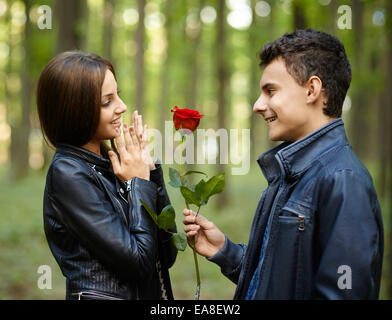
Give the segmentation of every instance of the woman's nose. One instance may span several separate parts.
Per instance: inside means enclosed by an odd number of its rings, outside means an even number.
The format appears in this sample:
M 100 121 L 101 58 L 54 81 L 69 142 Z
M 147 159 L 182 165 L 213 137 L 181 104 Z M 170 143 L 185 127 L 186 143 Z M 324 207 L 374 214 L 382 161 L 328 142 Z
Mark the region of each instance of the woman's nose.
M 119 103 L 116 109 L 116 112 L 119 113 L 123 113 L 127 110 L 127 106 L 125 104 L 121 99 L 119 99 Z

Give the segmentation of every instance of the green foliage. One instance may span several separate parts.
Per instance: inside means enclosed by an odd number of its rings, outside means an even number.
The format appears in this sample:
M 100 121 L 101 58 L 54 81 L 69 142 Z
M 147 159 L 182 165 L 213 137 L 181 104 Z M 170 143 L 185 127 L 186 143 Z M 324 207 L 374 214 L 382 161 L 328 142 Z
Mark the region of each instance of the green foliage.
M 171 205 L 167 205 L 158 216 L 157 220 L 157 224 L 161 229 L 166 230 L 171 229 L 175 227 L 175 213 L 174 209 Z
M 172 239 L 174 244 L 178 250 L 183 251 L 186 249 L 187 245 L 187 238 L 185 234 L 186 233 L 176 233 L 174 234 Z
M 186 235 L 183 233 L 175 233 L 168 230 L 175 227 L 175 211 L 171 204 L 164 207 L 159 215 L 155 213 L 153 209 L 146 204 L 142 199 L 139 199 L 146 210 L 150 215 L 153 220 L 158 227 L 163 230 L 172 234 L 172 241 L 176 248 L 181 251 L 184 251 L 187 245 Z
M 189 188 L 190 187 L 182 186 L 180 188 L 181 192 L 186 201 L 190 204 L 193 204 L 199 207 L 203 205 L 206 205 L 209 199 L 212 195 L 217 194 L 223 191 L 224 185 L 225 184 L 224 173 L 214 176 L 206 182 L 202 179 L 195 187 L 194 191 Z

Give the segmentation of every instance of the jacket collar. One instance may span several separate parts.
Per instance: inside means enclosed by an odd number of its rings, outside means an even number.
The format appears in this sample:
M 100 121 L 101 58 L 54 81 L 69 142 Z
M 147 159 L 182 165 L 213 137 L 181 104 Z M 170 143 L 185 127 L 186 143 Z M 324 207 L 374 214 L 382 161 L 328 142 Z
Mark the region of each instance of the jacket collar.
M 320 155 L 334 147 L 349 144 L 344 129 L 344 124 L 341 117 L 328 123 L 322 127 L 301 139 L 292 143 L 288 142 L 284 142 L 259 156 L 258 161 L 260 167 L 269 184 L 275 178 L 282 175 L 288 177 L 295 178 L 309 168 L 314 161 L 318 159 Z
M 110 160 L 107 159 L 101 156 L 81 147 L 77 147 L 72 145 L 66 144 L 59 144 L 56 150 L 56 153 L 60 153 L 62 154 L 75 156 L 88 162 L 103 168 L 108 169 L 110 166 Z

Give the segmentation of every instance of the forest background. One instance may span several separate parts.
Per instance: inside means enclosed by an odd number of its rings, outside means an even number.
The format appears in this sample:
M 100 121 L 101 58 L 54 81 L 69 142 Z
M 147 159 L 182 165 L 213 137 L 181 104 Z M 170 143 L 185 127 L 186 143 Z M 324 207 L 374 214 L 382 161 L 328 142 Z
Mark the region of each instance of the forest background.
M 197 109 L 205 115 L 199 128 L 250 129 L 250 171 L 244 175 L 231 175 L 232 163 L 217 165 L 212 164 L 194 165 L 191 169 L 206 171 L 212 174 L 226 172 L 225 192 L 216 197 L 202 214 L 214 221 L 233 241 L 247 243 L 252 220 L 259 196 L 267 184 L 255 161 L 258 155 L 275 145 L 269 141 L 265 121 L 252 115 L 252 107 L 259 94 L 260 69 L 258 65 L 258 53 L 263 45 L 287 32 L 310 27 L 331 33 L 343 42 L 352 66 L 353 78 L 344 106 L 343 118 L 349 139 L 356 153 L 368 168 L 375 184 L 383 212 L 385 239 L 384 263 L 380 299 L 392 299 L 392 250 L 390 232 L 392 225 L 392 71 L 392 1 L 382 0 L 187 0 L 0 0 L 0 299 L 65 299 L 65 281 L 48 247 L 43 230 L 42 199 L 46 174 L 53 152 L 44 142 L 38 120 L 35 99 L 36 86 L 41 71 L 48 61 L 59 52 L 75 49 L 96 53 L 112 61 L 116 70 L 121 96 L 128 108 L 125 118 L 129 121 L 132 110 L 137 109 L 149 127 L 164 131 L 164 120 L 171 120 L 170 108 L 177 106 Z M 236 286 L 223 276 L 217 266 L 199 257 L 202 283 L 201 299 L 232 299 Z M 193 299 L 195 280 L 192 250 L 178 253 L 177 261 L 170 271 L 175 299 Z M 183 201 L 177 192 L 168 186 L 169 195 L 177 212 L 177 226 L 181 229 Z M 39 289 L 40 266 L 49 266 L 52 276 L 51 289 Z M 219 146 L 218 141 L 208 147 L 214 151 Z M 169 167 L 164 165 L 166 180 Z

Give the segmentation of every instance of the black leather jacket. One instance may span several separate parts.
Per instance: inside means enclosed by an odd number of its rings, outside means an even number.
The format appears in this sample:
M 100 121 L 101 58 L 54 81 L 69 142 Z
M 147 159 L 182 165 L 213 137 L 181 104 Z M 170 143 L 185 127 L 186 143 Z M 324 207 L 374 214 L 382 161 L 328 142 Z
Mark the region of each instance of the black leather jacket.
M 163 207 L 170 203 L 166 190 L 160 165 L 150 173 L 150 181 L 138 178 L 132 180 L 131 189 L 128 193 L 125 186 L 114 174 L 110 168 L 110 161 L 82 148 L 68 145 L 62 145 L 57 148 L 47 175 L 44 197 L 44 228 L 49 246 L 66 279 L 66 299 L 173 299 L 168 270 L 174 263 L 177 252 L 170 239 L 172 235 L 158 229 L 141 204 L 140 199 L 144 200 L 148 205 L 159 213 Z

